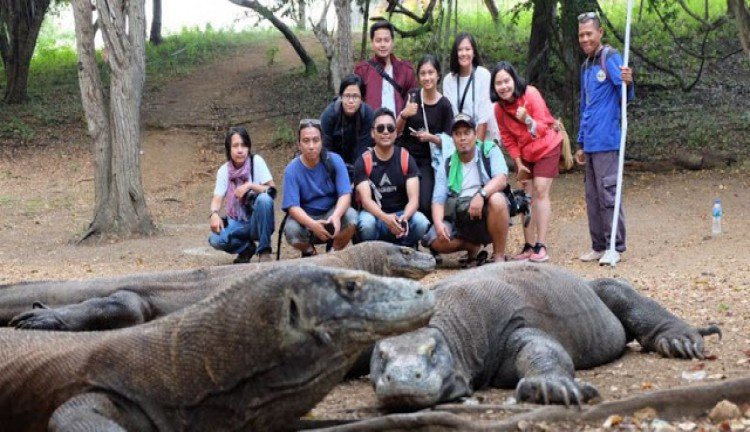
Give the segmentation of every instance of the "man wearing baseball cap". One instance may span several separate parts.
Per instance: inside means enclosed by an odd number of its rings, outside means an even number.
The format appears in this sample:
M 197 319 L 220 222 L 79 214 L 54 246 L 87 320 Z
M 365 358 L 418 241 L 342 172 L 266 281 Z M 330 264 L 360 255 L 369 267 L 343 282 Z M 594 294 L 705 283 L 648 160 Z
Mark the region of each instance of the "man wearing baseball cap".
M 446 159 L 445 164 L 437 169 L 432 203 L 433 227 L 426 235 L 423 244 L 432 248 L 440 253 L 451 253 L 464 250 L 468 253 L 467 266 L 481 265 L 483 260 L 477 257 L 482 246 L 492 242 L 493 249 L 492 261 L 504 261 L 509 222 L 509 213 L 507 197 L 502 192 L 507 183 L 508 169 L 501 151 L 492 141 L 482 142 L 477 140 L 474 122 L 470 116 L 460 113 L 454 117 L 451 131 L 456 149 L 455 153 Z

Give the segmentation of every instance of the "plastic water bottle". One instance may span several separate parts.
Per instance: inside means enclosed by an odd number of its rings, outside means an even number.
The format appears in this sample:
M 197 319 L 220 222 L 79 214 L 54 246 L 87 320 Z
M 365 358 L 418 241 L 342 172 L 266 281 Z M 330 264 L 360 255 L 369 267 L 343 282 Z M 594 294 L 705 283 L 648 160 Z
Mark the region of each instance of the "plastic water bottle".
M 722 230 L 722 218 L 723 212 L 721 203 L 720 199 L 715 199 L 712 209 L 712 221 L 711 232 L 714 237 L 720 234 Z

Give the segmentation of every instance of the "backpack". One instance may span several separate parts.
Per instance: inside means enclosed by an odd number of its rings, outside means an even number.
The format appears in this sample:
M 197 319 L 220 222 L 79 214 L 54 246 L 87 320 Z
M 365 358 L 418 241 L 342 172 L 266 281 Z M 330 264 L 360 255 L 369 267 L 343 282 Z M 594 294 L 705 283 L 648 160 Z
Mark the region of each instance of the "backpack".
M 374 148 L 372 146 L 362 154 L 365 174 L 368 179 L 373 198 L 379 207 L 381 206 L 381 202 L 382 196 L 375 185 L 370 178 L 372 172 Z M 402 174 L 406 178 L 409 166 L 409 152 L 404 148 L 400 146 L 400 162 Z M 357 195 L 356 200 L 357 206 L 361 208 L 361 198 Z

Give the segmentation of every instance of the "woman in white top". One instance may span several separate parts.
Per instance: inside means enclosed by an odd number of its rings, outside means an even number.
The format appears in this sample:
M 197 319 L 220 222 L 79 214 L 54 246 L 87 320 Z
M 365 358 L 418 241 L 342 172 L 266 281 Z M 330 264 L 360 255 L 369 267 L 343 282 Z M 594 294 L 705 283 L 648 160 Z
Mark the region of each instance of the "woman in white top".
M 476 125 L 477 140 L 486 140 L 499 139 L 498 129 L 492 111 L 492 103 L 490 99 L 490 74 L 488 70 L 480 65 L 481 57 L 474 37 L 465 31 L 456 36 L 450 55 L 450 73 L 443 78 L 443 95 L 449 99 L 453 108 L 453 114 L 464 113 L 472 117 Z
M 227 161 L 218 168 L 214 193 L 210 206 L 210 229 L 209 244 L 216 249 L 238 255 L 234 263 L 248 263 L 257 250 L 260 261 L 271 261 L 271 236 L 274 230 L 274 219 L 273 198 L 275 191 L 271 174 L 264 160 L 260 156 L 251 154 L 251 142 L 248 133 L 244 127 L 231 127 L 225 137 L 225 153 Z M 225 202 L 226 214 L 226 224 L 218 214 L 223 201 Z M 257 249 L 254 241 L 258 241 Z

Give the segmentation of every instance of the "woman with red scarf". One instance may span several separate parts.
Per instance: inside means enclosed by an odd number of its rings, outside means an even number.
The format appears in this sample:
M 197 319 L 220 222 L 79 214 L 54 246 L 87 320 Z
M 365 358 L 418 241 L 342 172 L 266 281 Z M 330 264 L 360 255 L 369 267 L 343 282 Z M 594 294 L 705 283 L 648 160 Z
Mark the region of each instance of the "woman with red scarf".
M 542 262 L 549 261 L 546 244 L 546 236 L 551 216 L 550 192 L 553 180 L 559 175 L 559 163 L 563 138 L 540 92 L 534 87 L 525 83 L 511 64 L 504 61 L 496 64 L 491 74 L 490 99 L 495 102 L 494 111 L 503 144 L 516 165 L 517 179 L 524 184 L 532 199 L 532 213 L 531 222 L 524 229 L 525 243 L 522 252 L 514 257 L 515 260 Z
M 257 250 L 261 262 L 271 260 L 271 236 L 274 230 L 274 219 L 273 198 L 275 190 L 271 174 L 264 160 L 258 155 L 251 154 L 251 142 L 248 133 L 244 127 L 231 127 L 225 137 L 225 154 L 228 161 L 218 169 L 214 193 L 210 207 L 210 227 L 212 232 L 209 237 L 209 244 L 216 249 L 239 254 L 233 263 L 248 263 Z M 225 202 L 226 214 L 226 222 L 218 215 L 223 201 Z M 254 241 L 258 241 L 257 248 Z

